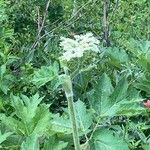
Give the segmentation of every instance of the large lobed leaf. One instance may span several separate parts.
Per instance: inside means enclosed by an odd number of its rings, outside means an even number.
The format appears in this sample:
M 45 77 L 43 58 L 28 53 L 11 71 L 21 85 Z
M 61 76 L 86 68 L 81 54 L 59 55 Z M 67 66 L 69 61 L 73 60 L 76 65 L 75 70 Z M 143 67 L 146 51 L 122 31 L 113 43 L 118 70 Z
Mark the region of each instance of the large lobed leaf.
M 36 86 L 40 87 L 44 85 L 50 81 L 51 81 L 57 78 L 58 76 L 58 72 L 59 68 L 57 63 L 52 64 L 54 65 L 48 66 L 43 66 L 38 70 L 34 72 L 34 75 L 32 81 Z
M 79 100 L 75 103 L 74 104 L 76 112 L 76 117 L 77 121 L 78 129 L 80 133 L 80 135 L 86 134 L 88 131 L 88 130 L 92 123 L 92 117 L 91 115 L 86 108 L 85 104 L 81 101 Z M 67 111 L 67 115 L 64 115 L 60 117 L 61 116 L 56 115 L 52 121 L 51 119 L 51 130 L 57 133 L 61 133 L 68 134 L 72 133 L 72 128 L 71 121 L 70 121 L 68 112 Z
M 93 93 L 91 94 L 89 98 L 90 98 L 89 100 L 93 109 L 97 111 L 96 112 L 99 114 L 103 114 L 106 110 L 107 111 L 110 106 L 111 108 L 111 104 L 109 100 L 108 101 L 110 94 L 111 96 L 111 94 L 113 90 L 113 86 L 112 88 L 111 82 L 109 78 L 106 74 L 103 74 L 101 78 L 99 79 L 101 80 L 98 80 L 96 85 L 95 86 Z
M 96 131 L 95 132 L 93 136 L 92 140 L 90 144 L 90 149 L 93 150 L 129 150 L 127 143 L 123 140 L 124 139 L 117 136 L 114 136 L 112 131 L 110 131 L 106 129 L 100 129 Z
M 110 117 L 120 115 L 132 115 L 132 116 L 140 113 L 144 110 L 140 105 L 140 101 L 142 101 L 142 99 L 138 96 L 137 98 L 137 94 L 134 93 L 131 93 L 130 90 L 132 89 L 128 88 L 128 84 L 126 78 L 127 77 L 123 77 L 118 83 L 114 89 L 113 88 L 110 80 L 108 76 L 104 73 L 95 86 L 94 91 L 92 94 L 90 93 L 89 99 L 91 106 L 99 116 L 104 117 L 108 116 Z M 132 96 L 130 95 L 133 94 Z M 134 95 L 134 94 L 135 94 L 135 98 Z
M 67 142 L 59 141 L 57 138 L 53 137 L 49 137 L 49 139 L 45 141 L 44 145 L 43 150 L 60 150 L 65 149 L 68 144 Z
M 52 116 L 51 117 L 51 113 L 49 111 L 49 106 L 45 105 L 46 104 L 40 105 L 39 105 L 42 99 L 41 97 L 40 99 L 38 94 L 36 94 L 29 98 L 27 96 L 23 95 L 22 96 L 22 100 L 21 98 L 16 96 L 12 96 L 12 105 L 15 109 L 15 116 L 11 116 L 7 117 L 5 114 L 1 114 L 0 117 L 0 119 L 2 122 L 4 124 L 10 129 L 18 134 L 22 134 L 26 136 L 28 136 L 32 134 L 42 135 L 46 131 Z M 17 116 L 18 118 L 15 117 Z
M 7 137 L 9 137 L 12 133 L 13 132 L 9 132 L 2 134 L 0 130 L 0 144 L 5 141 Z
M 144 70 L 145 68 L 145 70 L 150 72 L 150 41 L 146 40 L 148 41 L 138 41 L 131 39 L 133 40 L 130 40 L 128 47 L 128 48 L 133 54 L 137 59 L 138 64 L 140 67 L 141 65 Z
M 123 50 L 121 49 L 119 49 L 116 47 L 112 48 L 108 48 L 105 55 L 109 57 L 110 58 L 109 62 L 115 66 L 117 67 L 121 67 L 121 64 L 128 62 L 129 60 L 127 53 Z
M 91 126 L 92 122 L 92 116 L 90 112 L 89 112 L 87 108 L 86 110 L 86 106 L 82 101 L 78 100 L 75 104 L 76 116 L 78 124 L 79 130 L 82 134 L 82 132 L 85 133 L 86 133 L 90 126 Z
M 23 95 L 22 94 L 21 98 L 17 96 L 11 96 L 12 98 L 12 105 L 15 109 L 15 112 L 18 117 L 23 120 L 25 120 L 25 122 L 30 122 L 35 115 L 36 113 L 36 109 L 37 111 L 38 106 L 42 100 L 44 98 L 39 98 L 39 95 L 37 94 L 33 95 L 32 97 L 28 98 L 27 96 Z
M 145 74 L 144 74 L 139 78 L 138 79 L 138 80 L 135 84 L 135 86 L 136 88 L 142 90 L 140 91 L 145 91 L 146 92 L 146 96 L 149 97 L 150 95 L 150 72 L 145 72 Z
M 25 141 L 21 144 L 21 150 L 39 150 L 39 146 L 38 137 L 37 135 L 30 135 L 32 136 L 27 137 Z

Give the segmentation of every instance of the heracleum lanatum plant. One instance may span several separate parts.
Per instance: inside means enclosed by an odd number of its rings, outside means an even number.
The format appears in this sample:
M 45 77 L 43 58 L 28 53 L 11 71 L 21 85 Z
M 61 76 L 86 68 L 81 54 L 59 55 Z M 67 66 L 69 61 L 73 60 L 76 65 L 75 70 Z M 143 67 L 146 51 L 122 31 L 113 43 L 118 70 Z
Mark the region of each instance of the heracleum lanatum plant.
M 61 36 L 61 41 L 60 45 L 62 48 L 64 52 L 63 53 L 61 58 L 60 56 L 60 63 L 62 67 L 64 70 L 65 74 L 60 76 L 61 80 L 62 80 L 63 86 L 68 103 L 68 109 L 70 117 L 72 123 L 73 137 L 74 142 L 75 150 L 80 150 L 79 134 L 78 131 L 76 117 L 74 106 L 73 97 L 72 83 L 71 78 L 68 72 L 67 66 L 65 62 L 68 61 L 69 61 L 75 58 L 80 58 L 88 51 L 92 51 L 97 53 L 99 52 L 98 43 L 99 45 L 99 40 L 98 40 L 94 37 L 92 33 L 87 33 L 84 35 L 75 35 L 73 39 L 62 37 Z

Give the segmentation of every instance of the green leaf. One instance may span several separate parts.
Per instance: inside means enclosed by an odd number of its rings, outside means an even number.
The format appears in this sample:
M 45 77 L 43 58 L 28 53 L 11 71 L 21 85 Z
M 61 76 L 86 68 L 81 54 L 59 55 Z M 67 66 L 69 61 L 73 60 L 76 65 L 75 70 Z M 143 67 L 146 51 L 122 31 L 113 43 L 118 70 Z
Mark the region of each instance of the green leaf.
M 138 80 L 136 84 L 135 82 L 135 86 L 136 88 L 146 92 L 146 96 L 149 97 L 150 95 L 150 72 L 147 72 L 141 76 Z
M 122 66 L 121 65 L 121 63 L 129 62 L 128 61 L 128 57 L 127 53 L 123 50 L 121 48 L 121 50 L 116 47 L 112 48 L 108 48 L 106 52 L 106 55 L 109 56 L 110 60 L 110 63 L 118 67 Z
M 132 116 L 138 115 L 146 111 L 144 107 L 142 107 L 141 102 L 142 104 L 143 100 L 139 95 L 139 90 L 138 92 L 135 88 L 131 87 L 130 87 L 127 92 L 127 96 L 126 96 L 125 100 L 120 103 L 120 108 L 117 113 L 117 115 L 121 115 Z
M 40 101 L 41 103 L 42 98 L 41 97 L 40 99 L 38 94 L 36 94 L 29 98 L 27 96 L 23 95 L 22 94 L 22 98 L 15 96 L 11 96 L 12 98 L 12 104 L 15 109 L 14 115 L 15 113 L 16 115 L 12 117 L 7 117 L 3 114 L 0 115 L 0 119 L 2 122 L 4 124 L 9 128 L 17 133 L 22 134 L 28 136 L 32 134 L 43 135 L 46 131 L 51 119 L 51 114 L 49 111 L 49 106 L 44 104 L 43 105 L 39 105 Z
M 94 109 L 98 116 L 103 117 L 109 116 L 109 117 L 121 115 L 127 115 L 127 116 L 139 114 L 145 110 L 140 106 L 140 103 L 142 100 L 138 95 L 133 89 L 128 89 L 128 84 L 126 78 L 127 77 L 123 77 L 118 83 L 114 89 L 113 89 L 111 84 L 109 83 L 111 82 L 105 82 L 108 81 L 111 79 L 108 80 L 108 76 L 107 78 L 103 75 L 102 77 L 96 86 L 94 90 L 94 93 L 90 94 L 89 92 L 90 96 L 89 100 L 92 108 Z M 106 86 L 103 86 L 104 85 Z M 114 90 L 111 90 L 112 89 Z
M 7 73 L 4 77 L 4 74 L 1 80 L 0 78 L 0 89 L 4 92 L 2 93 L 7 94 L 8 90 L 10 90 L 10 86 L 14 81 L 13 82 L 14 78 L 12 75 L 8 74 Z
M 96 110 L 97 115 L 98 114 L 102 114 L 104 113 L 108 110 L 111 105 L 109 98 L 109 97 L 112 93 L 113 89 L 110 79 L 107 75 L 107 74 L 104 73 L 101 78 L 100 78 L 95 86 L 93 94 L 90 95 L 90 97 L 89 102 L 90 102 L 93 109 Z
M 0 111 L 3 110 L 4 110 L 4 102 L 2 98 L 0 96 Z
M 21 150 L 39 150 L 39 148 L 38 137 L 36 135 L 32 135 L 28 137 L 27 136 L 26 141 L 23 142 L 21 146 Z
M 67 147 L 68 143 L 66 142 L 60 141 L 54 137 L 49 137 L 49 139 L 45 141 L 43 150 L 61 150 Z
M 50 125 L 50 130 L 57 133 L 70 134 L 72 133 L 72 127 L 71 122 L 68 117 L 69 116 L 61 116 L 61 117 L 57 115 L 55 115 L 54 120 L 53 118 L 50 122 L 51 127 Z
M 52 64 L 54 65 L 48 66 L 42 66 L 41 69 L 38 70 L 34 72 L 34 76 L 32 81 L 36 86 L 40 87 L 44 85 L 50 81 L 51 81 L 56 78 L 58 77 L 58 69 L 59 71 L 58 64 L 56 63 Z
M 4 79 L 3 81 L 0 81 L 0 87 L 1 91 L 5 94 L 7 94 L 7 93 L 9 89 L 9 85 L 8 87 L 7 82 L 6 84 Z
M 6 64 L 3 64 L 0 68 L 0 76 L 2 80 L 4 74 L 6 71 Z
M 19 121 L 10 116 L 8 117 L 4 114 L 0 114 L 0 118 L 1 122 L 7 126 L 7 127 L 13 131 L 16 131 L 17 130 L 17 126 L 19 123 Z
M 127 83 L 126 77 L 123 77 L 116 86 L 111 96 L 111 100 L 113 103 L 118 102 L 119 102 L 125 98 L 127 93 L 128 85 L 128 81 Z
M 91 126 L 92 122 L 92 116 L 88 110 L 87 110 L 85 105 L 82 101 L 78 100 L 75 104 L 76 115 L 78 124 L 79 131 L 82 133 L 86 133 L 90 126 Z
M 86 134 L 89 130 L 90 125 L 91 127 L 92 121 L 92 117 L 91 113 L 87 111 L 85 104 L 81 101 L 79 100 L 75 103 L 74 104 L 76 112 L 76 116 L 78 129 L 80 133 L 80 135 Z M 53 120 L 51 120 L 51 129 L 49 130 L 53 130 L 52 131 L 57 133 L 57 132 L 59 133 L 68 134 L 72 133 L 72 125 L 70 120 L 69 117 L 68 111 L 64 113 L 61 117 L 57 115 L 56 114 Z
M 9 132 L 2 134 L 0 130 L 0 144 L 5 141 L 7 137 L 9 137 L 12 133 L 13 132 Z
M 95 132 L 93 136 L 92 140 L 90 144 L 90 149 L 95 150 L 129 150 L 127 143 L 123 140 L 124 139 L 118 136 L 114 136 L 112 131 L 110 131 L 106 129 L 100 129 L 96 131 Z
M 150 144 L 143 144 L 142 146 L 143 150 L 150 150 Z
M 5 1 L 1 0 L 0 3 L 0 23 L 4 21 L 4 20 L 8 20 L 7 19 L 6 6 Z
M 43 98 L 44 97 L 40 98 L 39 99 L 39 95 L 37 94 L 33 95 L 32 97 L 28 98 L 27 96 L 23 95 L 22 95 L 20 100 L 20 97 L 16 96 L 11 96 L 12 100 L 12 105 L 15 109 L 15 112 L 17 116 L 21 119 L 27 121 L 25 122 L 30 122 L 35 115 L 36 113 L 36 109 L 37 111 L 38 106 L 42 100 Z
M 145 68 L 145 70 L 150 72 L 150 41 L 138 41 L 131 39 L 133 40 L 130 40 L 128 47 L 128 48 L 134 55 L 137 59 L 138 65 L 143 67 L 144 70 Z
M 42 135 L 45 131 L 46 133 L 47 128 L 50 124 L 51 117 L 51 113 L 49 111 L 49 107 L 46 105 L 44 104 L 40 106 L 39 107 L 37 110 L 35 117 L 33 119 L 34 125 L 34 129 L 32 133 L 33 134 Z

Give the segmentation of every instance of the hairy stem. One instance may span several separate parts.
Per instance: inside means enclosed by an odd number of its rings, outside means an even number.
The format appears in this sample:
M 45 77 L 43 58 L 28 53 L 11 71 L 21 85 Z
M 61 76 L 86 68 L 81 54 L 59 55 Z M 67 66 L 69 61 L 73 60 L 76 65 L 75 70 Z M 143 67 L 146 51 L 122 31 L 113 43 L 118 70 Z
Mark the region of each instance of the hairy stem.
M 79 138 L 77 126 L 75 113 L 73 101 L 73 97 L 71 96 L 67 98 L 68 102 L 68 107 L 71 121 L 72 121 L 73 136 L 73 137 L 75 148 L 75 150 L 80 150 Z
M 73 98 L 72 84 L 70 76 L 66 75 L 65 74 L 63 81 L 63 85 L 65 92 L 68 103 L 68 109 L 72 125 L 73 137 L 74 142 L 75 150 L 80 150 L 79 135 L 78 133 L 77 122 L 76 118 L 74 105 Z

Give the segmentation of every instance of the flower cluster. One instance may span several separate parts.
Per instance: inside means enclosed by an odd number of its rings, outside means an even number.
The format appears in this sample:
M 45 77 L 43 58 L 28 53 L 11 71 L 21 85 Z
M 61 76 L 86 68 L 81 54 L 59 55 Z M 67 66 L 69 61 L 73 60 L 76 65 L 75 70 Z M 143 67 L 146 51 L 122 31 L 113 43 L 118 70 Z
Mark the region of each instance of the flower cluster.
M 99 45 L 99 40 L 94 37 L 92 33 L 87 33 L 84 35 L 76 35 L 75 34 L 74 39 L 67 38 L 63 37 L 61 37 L 61 41 L 60 46 L 63 48 L 64 52 L 62 58 L 68 61 L 73 58 L 80 57 L 82 57 L 85 51 L 89 51 L 90 50 L 95 52 L 99 52 L 98 43 Z

